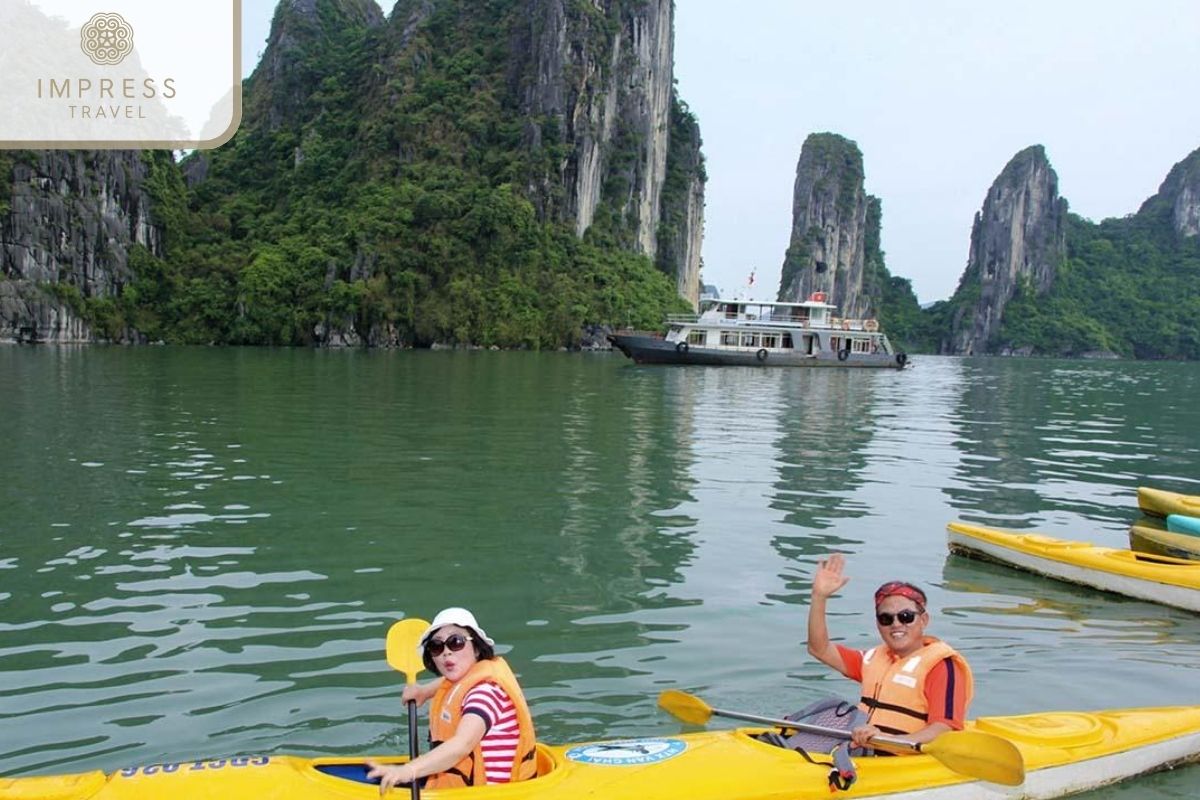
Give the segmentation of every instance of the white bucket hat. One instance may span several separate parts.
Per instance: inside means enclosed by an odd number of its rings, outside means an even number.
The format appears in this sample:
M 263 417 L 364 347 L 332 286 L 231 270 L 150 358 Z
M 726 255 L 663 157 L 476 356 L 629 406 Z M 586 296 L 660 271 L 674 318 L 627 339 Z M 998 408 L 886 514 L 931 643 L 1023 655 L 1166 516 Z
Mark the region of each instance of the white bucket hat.
M 450 607 L 439 612 L 426 630 L 421 635 L 418 645 L 418 652 L 423 652 L 426 643 L 438 629 L 448 625 L 455 625 L 460 627 L 473 629 L 484 642 L 491 646 L 496 644 L 479 625 L 474 616 L 469 610 L 459 607 Z

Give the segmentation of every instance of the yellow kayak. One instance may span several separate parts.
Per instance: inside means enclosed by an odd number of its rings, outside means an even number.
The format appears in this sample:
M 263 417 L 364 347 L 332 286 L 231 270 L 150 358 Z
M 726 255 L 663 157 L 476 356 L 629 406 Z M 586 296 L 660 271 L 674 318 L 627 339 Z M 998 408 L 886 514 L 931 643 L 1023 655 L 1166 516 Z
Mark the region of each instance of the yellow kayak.
M 1143 524 L 1135 524 L 1130 528 L 1129 537 L 1131 549 L 1140 552 L 1166 556 L 1200 562 L 1200 536 L 1173 532 L 1161 527 Z
M 1144 513 L 1158 517 L 1165 517 L 1171 514 L 1176 514 L 1196 517 L 1200 515 L 1200 496 L 1188 495 L 1145 487 L 1139 487 L 1137 491 L 1138 505 Z
M 827 767 L 810 763 L 798 754 L 751 738 L 760 728 L 538 747 L 539 778 L 515 784 L 421 792 L 429 800 L 532 800 L 565 798 L 719 800 L 828 800 L 831 796 L 948 800 L 1050 798 L 1087 790 L 1140 774 L 1200 759 L 1200 705 L 1087 712 L 1058 712 L 977 719 L 968 728 L 1007 738 L 1018 748 L 1025 762 L 1026 779 L 1020 787 L 1002 787 L 953 772 L 929 755 L 857 758 L 858 781 L 847 791 L 832 795 L 827 783 Z M 363 758 L 303 758 L 284 756 L 255 756 L 134 767 L 107 774 L 97 771 L 73 775 L 0 779 L 0 798 L 7 800 L 149 800 L 154 797 L 187 800 L 377 800 L 379 787 L 364 782 Z M 410 797 L 409 788 L 400 787 L 389 794 L 397 800 Z
M 957 522 L 948 524 L 948 543 L 951 551 L 994 561 L 1058 579 L 1200 613 L 1200 563 L 1184 559 L 1154 555 L 1094 545 L 1086 542 L 1061 540 L 1035 533 L 1016 532 Z

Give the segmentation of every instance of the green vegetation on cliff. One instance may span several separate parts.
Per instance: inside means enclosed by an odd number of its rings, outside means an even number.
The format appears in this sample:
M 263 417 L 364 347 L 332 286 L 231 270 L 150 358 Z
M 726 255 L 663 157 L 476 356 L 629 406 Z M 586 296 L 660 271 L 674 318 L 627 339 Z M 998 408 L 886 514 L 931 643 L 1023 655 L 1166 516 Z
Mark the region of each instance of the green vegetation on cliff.
M 131 265 L 136 276 L 116 303 L 107 326 L 133 325 L 152 338 L 185 343 L 306 344 L 335 340 L 422 346 L 437 342 L 539 348 L 576 345 L 586 325 L 657 326 L 664 313 L 682 308 L 673 279 L 631 248 L 632 238 L 618 204 L 624 187 L 607 182 L 592 230 L 581 241 L 569 223 L 545 210 L 562 202 L 558 172 L 572 150 L 555 118 L 529 117 L 521 112 L 525 78 L 514 76 L 513 35 L 528 23 L 526 5 L 510 0 L 480 4 L 456 0 L 395 12 L 427 15 L 419 25 L 369 25 L 352 4 L 318 0 L 313 18 L 280 6 L 274 25 L 287 27 L 290 50 L 263 64 L 246 84 L 247 108 L 242 130 L 222 149 L 191 154 L 178 168 L 150 155 L 155 216 L 166 232 L 164 259 L 137 250 Z M 630 157 L 638 142 L 628 141 L 611 155 L 618 176 L 621 157 Z M 677 107 L 676 125 L 695 124 L 685 110 Z M 664 205 L 682 182 L 671 176 Z M 196 176 L 189 190 L 180 175 Z
M 1183 237 L 1174 231 L 1168 216 L 1153 213 L 1152 207 L 1132 216 L 1095 223 L 1071 214 L 1067 225 L 1067 256 L 1057 267 L 1051 289 L 1040 296 L 1028 278 L 1022 279 L 1004 309 L 1000 328 L 987 344 L 986 352 L 1058 356 L 1106 354 L 1143 359 L 1200 359 L 1200 292 L 1195 291 L 1200 272 L 1200 237 Z M 935 351 L 937 335 L 948 336 L 954 313 L 970 313 L 980 298 L 979 276 L 966 275 L 953 299 L 924 311 L 924 331 L 937 333 L 921 345 Z
M 1068 229 L 1068 258 L 1058 269 L 1053 287 L 1045 296 L 1037 297 L 1028 285 L 1023 285 L 1006 308 L 998 344 L 1030 350 L 1037 355 L 1075 355 L 1097 351 L 1138 358 L 1200 358 L 1200 292 L 1195 291 L 1200 272 L 1200 240 L 1176 235 L 1168 222 L 1144 213 L 1129 218 L 1105 220 L 1098 225 L 1073 215 Z

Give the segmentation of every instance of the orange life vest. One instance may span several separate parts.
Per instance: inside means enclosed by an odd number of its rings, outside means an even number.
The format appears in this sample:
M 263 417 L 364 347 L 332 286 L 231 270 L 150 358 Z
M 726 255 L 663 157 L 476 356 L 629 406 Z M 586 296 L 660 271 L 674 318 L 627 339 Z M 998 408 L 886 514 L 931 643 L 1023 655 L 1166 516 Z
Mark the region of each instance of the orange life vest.
M 924 691 L 926 677 L 933 668 L 947 658 L 954 659 L 956 679 L 965 680 L 965 696 L 967 705 L 973 696 L 973 677 L 969 666 L 963 657 L 948 645 L 934 637 L 926 636 L 923 647 L 910 656 L 895 658 L 886 645 L 880 645 L 864 653 L 862 669 L 862 696 L 858 706 L 868 714 L 868 722 L 888 734 L 904 734 L 916 732 L 928 724 L 928 705 Z
M 430 741 L 435 746 L 450 739 L 454 734 L 461 719 L 463 699 L 472 688 L 481 682 L 490 681 L 500 686 L 508 695 L 515 707 L 519 729 L 519 736 L 510 779 L 516 781 L 531 778 L 536 774 L 535 735 L 531 715 L 522 691 L 512 671 L 501 657 L 478 661 L 464 677 L 454 684 L 444 679 L 432 698 L 430 714 Z M 425 784 L 427 788 L 447 788 L 486 784 L 486 778 L 481 744 L 448 770 L 429 777 Z

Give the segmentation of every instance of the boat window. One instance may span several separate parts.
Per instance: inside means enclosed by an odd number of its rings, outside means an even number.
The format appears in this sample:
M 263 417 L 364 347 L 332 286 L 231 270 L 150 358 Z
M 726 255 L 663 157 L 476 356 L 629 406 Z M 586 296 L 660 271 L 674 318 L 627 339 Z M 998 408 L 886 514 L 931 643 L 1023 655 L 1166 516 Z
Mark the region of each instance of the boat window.
M 721 334 L 721 345 L 728 346 L 734 347 L 738 345 L 739 341 L 737 332 L 723 331 Z
M 742 332 L 741 337 L 741 345 L 744 347 L 758 347 L 760 338 L 758 333 L 754 332 Z
M 779 338 L 778 334 L 770 333 L 772 334 L 766 333 L 762 334 L 760 342 L 762 347 L 767 348 L 779 348 Z
M 706 331 L 702 330 L 693 330 L 688 333 L 687 341 L 691 345 L 704 345 L 706 341 Z
M 794 347 L 792 337 L 790 333 L 784 333 L 782 337 L 782 347 L 786 349 L 791 349 Z

